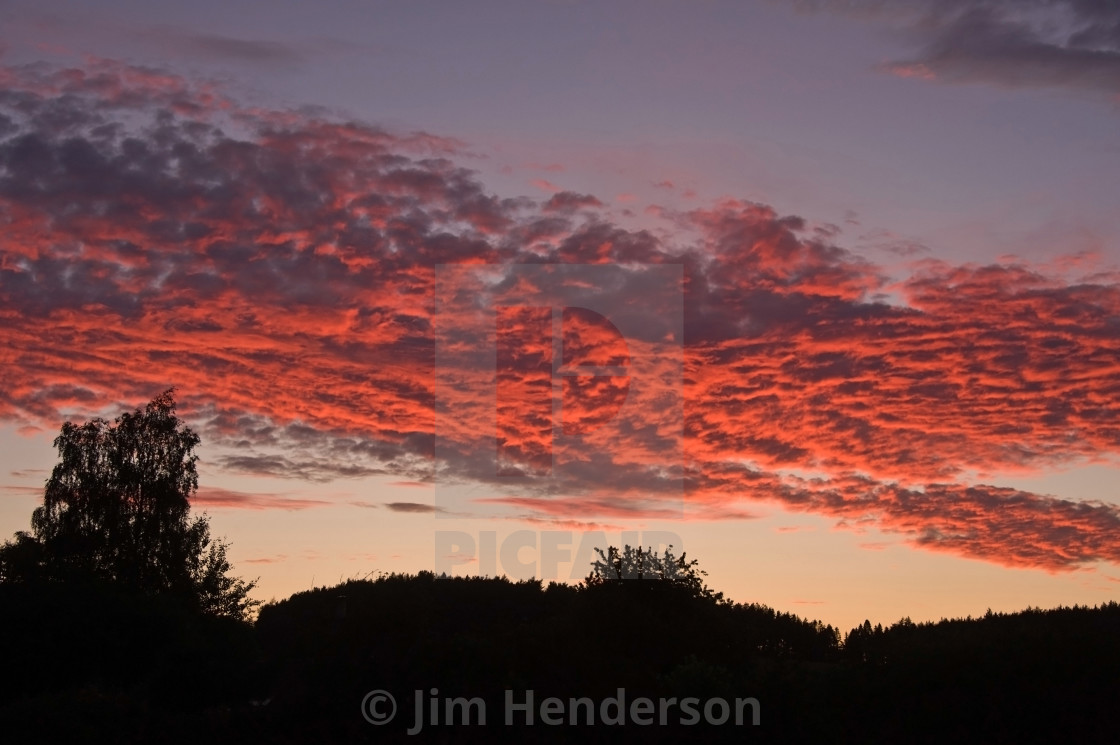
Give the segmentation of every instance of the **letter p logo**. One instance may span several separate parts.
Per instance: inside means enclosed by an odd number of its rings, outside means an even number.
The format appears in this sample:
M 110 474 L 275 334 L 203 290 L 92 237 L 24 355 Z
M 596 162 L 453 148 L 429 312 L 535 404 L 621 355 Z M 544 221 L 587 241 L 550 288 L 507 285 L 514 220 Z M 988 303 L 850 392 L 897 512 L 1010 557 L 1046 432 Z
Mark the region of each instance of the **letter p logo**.
M 559 431 L 562 436 L 587 435 L 615 418 L 625 402 L 630 388 L 628 345 L 618 328 L 603 315 L 587 308 L 567 307 L 500 306 L 496 310 L 496 410 L 498 475 L 505 477 L 532 474 L 542 476 L 552 472 L 555 431 L 559 417 Z
M 610 513 L 654 500 L 665 518 L 680 513 L 683 476 L 682 341 L 683 300 L 680 265 L 438 265 L 436 275 L 435 343 L 437 515 L 492 515 L 529 510 L 575 517 L 571 511 Z

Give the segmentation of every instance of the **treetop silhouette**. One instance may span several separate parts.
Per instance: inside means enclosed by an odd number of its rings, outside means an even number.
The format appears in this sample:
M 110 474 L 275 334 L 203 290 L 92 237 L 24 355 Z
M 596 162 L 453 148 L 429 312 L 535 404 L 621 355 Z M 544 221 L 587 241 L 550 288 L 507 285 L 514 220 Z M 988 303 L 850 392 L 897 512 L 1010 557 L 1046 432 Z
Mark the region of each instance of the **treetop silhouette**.
M 627 545 L 620 549 L 610 545 L 606 550 L 596 547 L 595 550 L 599 558 L 592 562 L 592 571 L 584 582 L 590 587 L 618 584 L 632 580 L 654 580 L 667 585 L 686 589 L 690 595 L 721 601 L 724 596 L 710 589 L 703 579 L 708 573 L 699 568 L 699 560 L 687 560 L 687 553 L 683 553 L 678 557 L 673 554 L 673 545 L 667 546 L 663 553 L 655 552 L 652 546 L 647 550 Z
M 54 443 L 60 457 L 46 485 L 43 504 L 31 516 L 31 534 L 20 532 L 0 549 L 0 582 L 107 582 L 145 595 L 170 594 L 183 598 L 205 613 L 243 618 L 258 604 L 247 596 L 256 584 L 228 576 L 227 543 L 211 539 L 206 515 L 190 519 L 190 498 L 198 488 L 195 448 L 201 440 L 175 413 L 174 389 L 169 389 L 148 403 L 144 409 L 124 413 L 111 422 L 98 417 L 80 425 L 66 421 Z

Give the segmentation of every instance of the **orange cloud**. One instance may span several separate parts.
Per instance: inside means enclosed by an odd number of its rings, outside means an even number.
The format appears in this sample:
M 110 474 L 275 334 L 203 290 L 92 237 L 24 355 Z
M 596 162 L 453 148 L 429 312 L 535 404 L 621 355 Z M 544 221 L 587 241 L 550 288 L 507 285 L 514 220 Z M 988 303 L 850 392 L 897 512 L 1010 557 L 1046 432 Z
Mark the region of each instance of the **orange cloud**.
M 179 385 L 185 410 L 213 450 L 216 469 L 310 480 L 377 475 L 426 485 L 452 473 L 523 518 L 578 525 L 603 515 L 619 521 L 681 516 L 662 484 L 683 480 L 688 516 L 742 520 L 763 503 L 830 516 L 851 526 L 874 525 L 916 546 L 1011 565 L 1061 570 L 1100 560 L 1120 563 L 1120 512 L 1112 505 L 1051 497 L 977 483 L 971 475 L 1114 457 L 1120 450 L 1119 286 L 1107 272 L 1066 280 L 1076 263 L 1047 268 L 1009 261 L 985 267 L 925 260 L 900 279 L 832 242 L 834 235 L 760 204 L 730 199 L 668 216 L 679 229 L 672 241 L 613 224 L 595 196 L 558 191 L 545 204 L 494 196 L 457 159 L 463 146 L 455 140 L 243 107 L 213 87 L 158 72 L 95 60 L 82 70 L 4 69 L 0 102 L 0 364 L 8 371 L 0 416 L 16 425 L 54 430 L 65 416 L 89 416 L 142 401 L 171 384 Z M 562 364 L 628 368 L 562 377 L 562 437 L 554 444 L 552 316 L 519 302 L 514 265 L 605 264 L 619 269 L 613 308 L 632 317 L 648 318 L 663 301 L 643 283 L 644 266 L 680 265 L 684 278 L 683 342 L 660 331 L 624 340 L 573 307 L 561 315 Z M 441 319 L 435 272 L 449 265 L 491 268 L 487 292 L 506 309 L 463 319 Z M 493 335 L 496 365 L 458 370 L 444 417 L 437 418 L 435 328 L 442 321 L 462 333 L 463 354 Z M 560 494 L 506 493 L 480 464 L 480 442 L 496 442 L 512 464 L 543 472 L 554 462 L 575 467 Z M 215 507 L 302 509 L 325 503 L 209 489 L 197 501 Z M 488 375 L 500 389 L 498 402 L 474 394 Z M 642 379 L 682 380 L 677 389 L 634 386 Z M 659 444 L 676 432 L 682 443 L 673 460 Z M 435 452 L 437 420 L 448 451 Z

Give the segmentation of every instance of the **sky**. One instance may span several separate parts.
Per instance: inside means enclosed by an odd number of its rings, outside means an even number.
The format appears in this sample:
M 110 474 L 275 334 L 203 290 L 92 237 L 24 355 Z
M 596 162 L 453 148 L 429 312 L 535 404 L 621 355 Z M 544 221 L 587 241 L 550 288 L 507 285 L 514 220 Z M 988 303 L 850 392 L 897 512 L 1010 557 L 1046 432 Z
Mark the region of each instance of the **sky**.
M 699 561 L 715 590 L 841 627 L 1116 600 L 1120 583 L 1120 5 L 1094 0 L 858 0 L 643 2 L 78 2 L 0 0 L 0 535 L 26 530 L 56 457 L 51 443 L 62 423 L 131 411 L 174 385 L 181 415 L 202 438 L 195 500 L 262 601 L 351 578 L 428 570 L 577 581 L 588 573 L 593 546 L 668 542 Z

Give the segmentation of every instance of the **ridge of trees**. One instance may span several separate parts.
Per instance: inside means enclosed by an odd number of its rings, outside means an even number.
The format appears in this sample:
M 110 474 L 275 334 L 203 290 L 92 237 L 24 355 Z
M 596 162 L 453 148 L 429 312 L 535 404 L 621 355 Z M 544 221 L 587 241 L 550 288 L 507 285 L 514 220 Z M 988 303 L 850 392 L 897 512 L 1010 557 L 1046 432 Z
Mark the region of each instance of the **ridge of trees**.
M 208 519 L 189 515 L 189 498 L 197 489 L 197 436 L 176 415 L 172 390 L 111 422 L 66 423 L 55 443 L 60 455 L 30 529 L 0 547 L 0 653 L 9 674 L 0 678 L 0 728 L 15 741 L 111 740 L 117 742 L 247 742 L 413 742 L 401 728 L 372 731 L 358 708 L 369 689 L 389 689 L 406 708 L 414 692 L 437 688 L 451 696 L 480 696 L 496 715 L 505 691 L 535 690 L 537 697 L 602 699 L 624 688 L 630 697 L 753 697 L 761 700 L 764 727 L 753 729 L 668 727 L 608 729 L 478 728 L 454 733 L 459 742 L 677 741 L 696 732 L 704 742 L 1010 742 L 1043 741 L 1111 742 L 1120 723 L 1120 604 L 1062 607 L 917 623 L 905 618 L 887 627 L 866 621 L 843 636 L 834 627 L 757 604 L 733 602 L 708 586 L 698 560 L 638 546 L 598 548 L 589 575 L 578 585 L 480 577 L 392 574 L 305 591 L 261 606 L 247 596 L 255 584 L 231 576 L 224 541 L 210 539 Z M 450 728 L 428 735 L 448 739 Z
M 88 732 L 69 723 L 89 718 L 112 724 L 117 742 L 146 742 L 152 727 L 174 724 L 184 741 L 360 742 L 413 742 L 401 730 L 372 730 L 360 716 L 359 703 L 371 689 L 388 689 L 405 708 L 416 692 L 436 687 L 446 696 L 480 696 L 492 713 L 502 712 L 504 690 L 535 690 L 536 698 L 586 696 L 598 701 L 624 687 L 630 697 L 753 696 L 761 700 L 763 726 L 756 730 L 708 728 L 695 732 L 706 742 L 837 742 L 936 742 L 1111 741 L 1095 737 L 1118 723 L 1114 703 L 1120 691 L 1120 604 L 1064 608 L 917 623 L 905 619 L 886 627 L 864 623 L 842 638 L 836 629 L 761 605 L 713 599 L 658 580 L 586 582 L 576 585 L 482 577 L 444 577 L 422 573 L 392 574 L 299 592 L 262 606 L 252 626 L 227 618 L 197 614 L 188 618 L 155 598 L 68 587 L 67 594 L 29 595 L 29 584 L 0 584 L 5 616 L 0 650 L 13 673 L 0 686 L 0 722 L 24 739 L 57 741 Z M 539 730 L 526 741 L 523 728 L 455 730 L 456 742 L 566 742 L 577 736 L 589 740 L 675 742 L 693 730 L 650 728 L 639 731 Z M 78 645 L 71 620 L 79 615 L 98 630 Z M 53 717 L 62 708 L 73 717 Z

